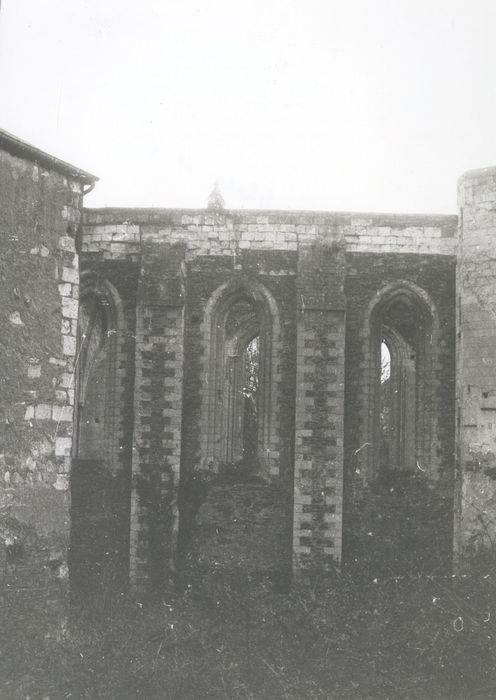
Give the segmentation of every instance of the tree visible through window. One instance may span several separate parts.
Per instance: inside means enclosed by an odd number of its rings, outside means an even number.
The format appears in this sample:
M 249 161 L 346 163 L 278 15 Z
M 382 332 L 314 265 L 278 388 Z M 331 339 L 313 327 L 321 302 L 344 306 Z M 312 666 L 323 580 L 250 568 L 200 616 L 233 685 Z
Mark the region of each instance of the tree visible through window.
M 205 400 L 203 405 L 204 457 L 205 463 L 215 469 L 225 465 L 239 465 L 245 471 L 261 476 L 270 474 L 272 456 L 277 443 L 272 432 L 272 422 L 274 417 L 275 395 L 273 363 L 273 345 L 278 325 L 277 307 L 265 288 L 258 283 L 242 284 L 233 282 L 222 286 L 213 294 L 206 311 L 209 350 Z
M 380 437 L 381 441 L 380 448 L 380 464 L 381 468 L 389 468 L 390 458 L 391 405 L 391 355 L 388 347 L 384 339 L 381 344 L 381 367 L 380 390 Z
M 255 336 L 248 344 L 245 350 L 244 356 L 245 360 L 245 382 L 242 392 L 244 396 L 243 442 L 243 457 L 248 465 L 254 465 L 257 459 L 258 443 L 258 415 L 259 409 L 258 405 L 259 395 L 259 336 Z

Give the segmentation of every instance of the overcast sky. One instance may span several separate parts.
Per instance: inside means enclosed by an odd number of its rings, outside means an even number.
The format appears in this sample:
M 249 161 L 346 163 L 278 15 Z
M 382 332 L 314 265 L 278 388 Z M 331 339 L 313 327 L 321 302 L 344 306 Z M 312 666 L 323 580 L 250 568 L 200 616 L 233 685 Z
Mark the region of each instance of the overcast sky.
M 298 0 L 3 0 L 0 15 L 0 125 L 31 143 L 102 178 L 86 201 L 88 206 L 134 206 L 203 207 L 217 178 L 228 207 L 456 213 L 456 179 L 464 170 L 496 164 L 496 1 L 488 0 Z

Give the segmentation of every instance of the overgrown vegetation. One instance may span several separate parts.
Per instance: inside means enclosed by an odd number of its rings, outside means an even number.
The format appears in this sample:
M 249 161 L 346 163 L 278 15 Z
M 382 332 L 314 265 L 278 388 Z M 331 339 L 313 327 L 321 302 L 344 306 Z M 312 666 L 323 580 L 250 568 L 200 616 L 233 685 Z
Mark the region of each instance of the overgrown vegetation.
M 452 575 L 441 555 L 449 551 L 449 504 L 430 486 L 422 474 L 384 473 L 364 492 L 357 491 L 353 525 L 354 539 L 346 545 L 353 554 L 342 571 L 295 581 L 289 590 L 278 576 L 277 556 L 284 544 L 277 531 L 285 532 L 284 514 L 287 509 L 278 490 L 226 465 L 221 474 L 194 474 L 187 493 L 196 527 L 191 533 L 191 548 L 172 589 L 161 596 L 135 597 L 108 590 L 113 579 L 103 577 L 105 592 L 93 594 L 63 623 L 51 601 L 24 599 L 22 591 L 4 590 L 0 618 L 3 640 L 0 657 L 0 698 L 42 700 L 144 699 L 309 700 L 475 700 L 496 697 L 496 551 L 477 555 L 469 567 L 470 575 Z
M 346 551 L 349 559 L 359 562 L 372 576 L 385 577 L 399 575 L 438 575 L 450 572 L 452 544 L 452 499 L 432 485 L 426 475 L 419 471 L 415 472 L 383 469 L 378 477 L 363 488 L 362 481 L 352 489 L 352 494 L 348 494 L 348 513 Z
M 426 576 L 384 579 L 371 578 L 370 572 L 349 570 L 330 578 L 310 583 L 297 582 L 289 593 L 277 594 L 267 583 L 234 573 L 214 572 L 200 587 L 190 586 L 182 593 L 147 600 L 125 597 L 104 611 L 96 597 L 65 626 L 54 623 L 55 616 L 47 606 L 21 600 L 19 593 L 5 594 L 1 608 L 3 641 L 0 659 L 0 697 L 8 699 L 110 698 L 231 699 L 264 698 L 294 700 L 321 698 L 353 699 L 378 698 L 427 700 L 493 698 L 496 694 L 496 569 L 494 557 L 474 561 L 471 576 Z

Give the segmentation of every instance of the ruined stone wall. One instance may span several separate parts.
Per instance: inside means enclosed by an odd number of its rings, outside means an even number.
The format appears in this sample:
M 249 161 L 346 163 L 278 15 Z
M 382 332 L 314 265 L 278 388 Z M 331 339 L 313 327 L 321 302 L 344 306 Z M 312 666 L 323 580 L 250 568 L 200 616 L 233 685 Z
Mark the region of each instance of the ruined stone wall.
M 235 491 L 241 504 L 255 486 L 250 485 L 221 483 L 216 475 L 210 487 L 203 476 L 212 468 L 217 475 L 218 466 L 209 463 L 209 439 L 204 407 L 217 399 L 211 395 L 212 345 L 209 316 L 225 290 L 241 289 L 262 294 L 277 330 L 271 342 L 270 439 L 266 452 L 268 484 L 287 517 L 287 542 L 272 538 L 282 565 L 293 554 L 294 570 L 327 568 L 341 559 L 343 508 L 343 468 L 345 457 L 358 448 L 360 401 L 360 373 L 364 368 L 367 341 L 360 314 L 383 285 L 392 280 L 410 280 L 431 295 L 439 310 L 440 325 L 435 372 L 437 413 L 453 399 L 453 272 L 457 217 L 292 213 L 113 209 L 86 211 L 82 241 L 83 259 L 90 268 L 98 264 L 101 274 L 119 259 L 129 261 L 139 278 L 136 295 L 136 335 L 131 512 L 130 572 L 134 584 L 170 578 L 174 571 L 177 544 L 194 549 L 199 542 L 220 559 L 232 533 L 206 547 L 203 529 L 195 534 L 195 523 L 206 522 L 211 531 L 225 531 L 227 513 L 233 509 L 229 494 Z M 435 478 L 443 474 L 452 484 L 453 416 L 448 407 L 435 435 Z M 271 527 L 265 511 L 251 514 L 255 523 Z M 246 552 L 246 541 L 242 547 L 246 560 L 258 560 Z M 345 399 L 345 363 L 349 387 Z M 256 502 L 267 503 L 263 494 Z M 218 516 L 218 528 L 211 526 Z
M 458 198 L 460 210 L 460 235 L 458 257 L 457 292 L 458 356 L 457 361 L 459 469 L 455 525 L 455 542 L 460 560 L 482 546 L 493 546 L 496 529 L 495 511 L 496 495 L 496 273 L 495 239 L 496 233 L 496 168 L 467 172 L 459 181 Z
M 0 583 L 14 590 L 24 589 L 42 597 L 63 592 L 67 578 L 66 554 L 69 531 L 69 477 L 71 457 L 79 277 L 74 237 L 80 221 L 83 184 L 25 158 L 16 157 L 0 150 L 0 224 L 1 242 L 0 269 L 0 313 L 2 330 L 0 349 Z
M 2 138 L 15 149 L 0 150 L 1 302 L 3 336 L 0 345 L 0 566 L 3 583 L 52 595 L 58 586 L 63 593 L 71 518 L 73 571 L 96 581 L 108 569 L 121 589 L 129 575 L 134 585 L 171 581 L 193 551 L 234 566 L 236 557 L 274 571 L 326 570 L 342 558 L 343 528 L 351 532 L 354 509 L 374 478 L 374 397 L 377 393 L 377 349 L 382 331 L 381 311 L 391 299 L 406 300 L 419 326 L 415 339 L 416 371 L 417 468 L 426 482 L 416 493 L 450 512 L 455 489 L 455 547 L 460 556 L 492 541 L 496 530 L 493 508 L 496 501 L 495 386 L 496 309 L 494 248 L 496 187 L 496 169 L 468 172 L 459 182 L 460 217 L 340 213 L 140 209 L 87 210 L 80 228 L 83 186 L 94 178 L 3 133 Z M 208 417 L 224 400 L 219 382 L 224 368 L 223 309 L 233 301 L 246 303 L 256 316 L 263 349 L 264 396 L 258 472 L 241 478 L 232 465 L 221 463 L 222 423 Z M 105 365 L 100 378 L 105 386 L 105 437 L 100 458 L 87 459 L 72 437 L 85 408 L 75 398 L 79 356 L 84 340 L 78 327 L 79 294 L 92 295 L 106 308 Z M 257 551 L 263 531 L 268 552 Z M 71 468 L 73 507 L 69 502 Z M 442 521 L 443 537 L 451 527 Z

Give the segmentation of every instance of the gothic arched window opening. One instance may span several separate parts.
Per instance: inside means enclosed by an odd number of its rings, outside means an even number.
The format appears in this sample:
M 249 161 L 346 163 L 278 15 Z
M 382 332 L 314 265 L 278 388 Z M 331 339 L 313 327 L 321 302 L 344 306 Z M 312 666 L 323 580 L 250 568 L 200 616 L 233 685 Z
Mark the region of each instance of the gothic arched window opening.
M 79 460 L 96 460 L 110 464 L 115 463 L 119 455 L 119 443 L 116 427 L 116 412 L 113 404 L 115 397 L 117 341 L 116 329 L 122 324 L 120 302 L 116 292 L 110 284 L 89 276 L 82 279 L 81 296 L 79 305 L 76 368 L 75 435 L 73 456 Z
M 373 309 L 371 314 L 372 402 L 370 415 L 372 419 L 370 441 L 373 447 L 371 454 L 373 459 L 371 475 L 384 471 L 414 471 L 417 464 L 426 465 L 430 458 L 430 437 L 433 431 L 431 409 L 429 398 L 432 391 L 432 343 L 433 321 L 432 312 L 425 300 L 408 286 L 399 286 L 385 295 Z
M 276 305 L 266 290 L 259 284 L 234 285 L 225 285 L 214 294 L 206 310 L 207 332 L 209 355 L 203 417 L 204 435 L 204 460 L 216 468 L 222 464 L 242 464 L 247 473 L 261 474 L 270 468 L 270 455 L 276 441 L 272 434 L 272 415 L 274 403 L 273 369 L 274 335 L 278 326 Z

